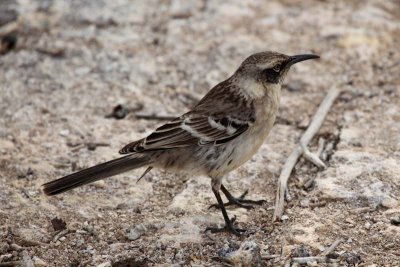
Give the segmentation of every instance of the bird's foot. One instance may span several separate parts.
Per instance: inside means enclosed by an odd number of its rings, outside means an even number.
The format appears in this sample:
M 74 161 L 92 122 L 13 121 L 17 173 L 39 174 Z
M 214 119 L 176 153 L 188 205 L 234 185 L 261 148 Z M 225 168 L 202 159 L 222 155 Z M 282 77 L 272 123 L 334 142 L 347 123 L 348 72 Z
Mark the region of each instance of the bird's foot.
M 264 200 L 254 200 L 244 199 L 247 194 L 248 194 L 248 190 L 246 190 L 242 195 L 237 198 L 230 195 L 228 197 L 228 202 L 224 203 L 224 205 L 225 207 L 235 205 L 249 210 L 254 208 L 253 205 L 261 205 L 266 201 Z M 213 204 L 209 206 L 209 209 L 214 208 L 220 209 L 218 204 Z
M 228 224 L 227 224 L 223 227 L 207 227 L 205 231 L 205 232 L 209 231 L 212 233 L 228 232 L 233 234 L 237 236 L 242 236 L 245 231 L 246 233 L 246 230 L 245 229 L 235 228 L 233 225 L 236 220 L 236 216 L 230 220 Z

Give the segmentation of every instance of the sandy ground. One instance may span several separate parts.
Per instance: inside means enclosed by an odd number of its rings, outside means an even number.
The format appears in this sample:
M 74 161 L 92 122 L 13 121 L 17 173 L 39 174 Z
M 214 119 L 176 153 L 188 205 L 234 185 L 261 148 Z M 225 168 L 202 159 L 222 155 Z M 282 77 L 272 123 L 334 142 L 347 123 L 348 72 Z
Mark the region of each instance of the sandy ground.
M 8 46 L 10 38 L 2 37 L 0 70 L 0 266 L 223 266 L 297 266 L 294 257 L 320 256 L 336 240 L 344 241 L 328 255 L 328 262 L 309 261 L 309 266 L 400 266 L 400 51 L 400 2 L 396 0 L 368 1 L 260 1 L 154 1 L 103 0 L 95 1 L 8 0 L 0 2 L 0 36 L 10 24 L 16 27 L 16 46 Z M 225 183 L 237 196 L 248 188 L 250 198 L 267 200 L 264 205 L 251 210 L 229 208 L 228 213 L 237 217 L 238 225 L 248 229 L 248 236 L 238 237 L 223 233 L 213 235 L 204 233 L 205 227 L 224 223 L 218 210 L 207 208 L 215 202 L 207 177 L 193 177 L 154 170 L 138 183 L 137 179 L 143 170 L 134 171 L 54 197 L 45 197 L 40 184 L 71 172 L 118 156 L 117 152 L 124 144 L 144 136 L 163 122 L 138 118 L 135 114 L 178 115 L 186 111 L 214 85 L 228 77 L 250 53 L 272 49 L 286 54 L 313 53 L 321 55 L 321 60 L 297 65 L 292 69 L 284 86 L 279 120 L 262 148 L 248 163 L 226 176 Z M 324 141 L 323 159 L 329 168 L 320 170 L 303 159 L 298 162 L 289 184 L 291 200 L 287 203 L 283 222 L 271 223 L 277 181 L 283 164 L 309 123 L 316 109 L 328 90 L 337 84 L 345 89 L 333 106 L 323 126 L 309 148 L 316 152 L 320 139 Z M 120 103 L 132 111 L 121 120 L 106 117 Z M 307 189 L 303 185 L 308 179 L 316 179 Z

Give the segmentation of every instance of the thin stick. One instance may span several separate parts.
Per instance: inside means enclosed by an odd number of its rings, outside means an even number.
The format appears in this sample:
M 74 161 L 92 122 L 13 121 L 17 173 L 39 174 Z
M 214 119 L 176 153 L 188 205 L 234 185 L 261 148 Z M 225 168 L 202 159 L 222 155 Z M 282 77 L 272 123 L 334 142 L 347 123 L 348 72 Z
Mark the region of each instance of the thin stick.
M 331 246 L 321 253 L 322 256 L 326 256 L 332 253 L 344 240 L 341 238 L 339 239 L 337 239 L 333 244 L 332 242 Z
M 52 240 L 53 242 L 54 243 L 58 241 L 58 239 L 64 236 L 70 232 L 69 229 L 65 229 L 59 232 L 54 236 Z
M 312 210 L 313 209 L 317 207 L 322 207 L 326 205 L 327 203 L 326 201 L 322 201 L 320 202 L 314 203 L 310 203 L 309 206 Z
M 316 176 L 314 176 L 304 182 L 303 187 L 305 189 L 306 189 L 310 188 L 316 178 Z
M 363 208 L 358 208 L 348 211 L 352 214 L 357 214 L 369 212 L 375 211 L 375 208 L 365 207 L 361 207 Z
M 14 243 L 10 245 L 10 248 L 14 251 L 23 251 L 21 250 L 25 249 L 17 244 Z
M 40 48 L 36 48 L 36 51 L 43 54 L 49 55 L 53 57 L 63 57 L 65 53 L 65 50 L 62 48 L 50 48 L 38 47 Z
M 319 137 L 318 145 L 318 149 L 316 153 L 318 157 L 321 157 L 322 154 L 325 146 L 325 139 L 321 137 L 320 139 Z
M 0 28 L 0 37 L 7 35 L 11 33 L 17 32 L 18 29 L 20 24 L 18 20 L 14 20 L 16 21 L 11 22 Z
M 281 256 L 282 255 L 276 254 L 271 254 L 273 255 L 267 254 L 269 255 L 261 255 L 261 258 L 267 260 L 275 259 Z
M 307 146 L 317 132 L 320 128 L 330 108 L 335 100 L 339 96 L 340 90 L 336 87 L 332 87 L 320 105 L 311 122 L 309 126 L 302 136 L 300 140 L 300 145 L 295 148 L 292 153 L 287 160 L 282 170 L 281 174 L 279 178 L 275 206 L 275 210 L 273 218 L 273 221 L 280 219 L 283 214 L 284 206 L 284 198 L 287 185 L 290 175 L 299 158 L 303 153 L 303 147 Z
M 298 263 L 302 264 L 306 264 L 310 262 L 326 262 L 327 258 L 326 257 L 312 256 L 310 257 L 298 257 L 292 258 L 292 261 Z
M 21 266 L 21 261 L 12 261 L 8 262 L 4 262 L 0 263 L 0 267 L 4 267 L 15 266 Z
M 317 154 L 312 153 L 307 147 L 302 145 L 303 152 L 303 156 L 308 160 L 312 162 L 315 165 L 320 168 L 325 169 L 326 167 L 326 166 L 322 161 Z
M 135 117 L 139 119 L 154 120 L 172 120 L 178 117 L 179 116 L 169 115 L 165 115 L 149 114 L 141 113 L 137 113 L 136 112 Z

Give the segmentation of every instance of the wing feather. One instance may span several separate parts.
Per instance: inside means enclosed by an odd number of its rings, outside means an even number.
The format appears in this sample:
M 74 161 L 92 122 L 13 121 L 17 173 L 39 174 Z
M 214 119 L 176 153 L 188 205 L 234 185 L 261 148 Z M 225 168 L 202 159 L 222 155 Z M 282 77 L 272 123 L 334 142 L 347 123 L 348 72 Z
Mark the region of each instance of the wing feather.
M 255 122 L 255 112 L 253 102 L 247 102 L 238 93 L 240 90 L 232 84 L 226 84 L 228 80 L 213 88 L 199 103 L 193 110 L 159 127 L 146 138 L 130 143 L 121 149 L 120 153 L 124 154 L 136 152 L 152 151 L 197 145 L 213 145 L 218 146 L 234 139 L 246 131 Z M 218 100 L 219 104 L 217 106 L 215 100 Z

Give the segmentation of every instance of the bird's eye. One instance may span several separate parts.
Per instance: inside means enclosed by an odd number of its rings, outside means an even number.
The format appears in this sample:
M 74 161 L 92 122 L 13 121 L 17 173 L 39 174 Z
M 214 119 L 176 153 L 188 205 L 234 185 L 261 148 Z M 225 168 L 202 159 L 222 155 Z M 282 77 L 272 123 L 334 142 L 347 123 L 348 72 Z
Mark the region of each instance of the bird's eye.
M 276 72 L 280 72 L 281 68 L 281 64 L 277 64 L 279 65 L 275 65 L 272 69 Z

